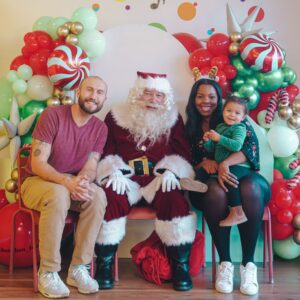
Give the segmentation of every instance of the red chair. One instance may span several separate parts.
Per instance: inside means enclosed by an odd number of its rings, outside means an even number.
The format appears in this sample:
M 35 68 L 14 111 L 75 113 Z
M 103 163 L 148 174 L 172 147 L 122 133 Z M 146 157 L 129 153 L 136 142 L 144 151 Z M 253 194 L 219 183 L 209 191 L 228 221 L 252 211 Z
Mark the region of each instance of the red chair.
M 13 273 L 14 265 L 15 234 L 15 220 L 17 215 L 21 212 L 29 214 L 31 218 L 31 228 L 32 232 L 31 239 L 33 250 L 33 275 L 34 291 L 37 292 L 38 290 L 38 268 L 37 264 L 38 258 L 38 250 L 36 241 L 37 239 L 37 231 L 39 222 L 40 212 L 36 211 L 26 208 L 22 200 L 21 193 L 21 186 L 25 178 L 25 169 L 31 148 L 31 145 L 25 145 L 19 149 L 17 158 L 18 176 L 18 192 L 16 201 L 18 202 L 19 206 L 18 210 L 14 214 L 12 219 L 11 232 L 10 260 L 9 267 L 9 273 L 12 274 Z M 78 219 L 79 214 L 70 210 L 65 221 L 65 224 L 72 224 L 75 229 Z M 94 271 L 93 268 L 93 262 L 92 260 L 91 269 L 92 276 Z
M 263 223 L 263 231 L 264 235 L 263 238 L 264 242 L 263 249 L 263 266 L 264 270 L 266 268 L 267 254 L 268 253 L 268 263 L 269 279 L 269 283 L 273 284 L 274 282 L 273 265 L 273 258 L 272 237 L 272 231 L 271 214 L 268 206 L 266 206 L 264 210 L 263 219 L 262 217 Z M 215 281 L 216 277 L 216 249 L 214 244 L 212 240 L 212 257 L 213 281 Z M 268 247 L 268 251 L 267 250 Z

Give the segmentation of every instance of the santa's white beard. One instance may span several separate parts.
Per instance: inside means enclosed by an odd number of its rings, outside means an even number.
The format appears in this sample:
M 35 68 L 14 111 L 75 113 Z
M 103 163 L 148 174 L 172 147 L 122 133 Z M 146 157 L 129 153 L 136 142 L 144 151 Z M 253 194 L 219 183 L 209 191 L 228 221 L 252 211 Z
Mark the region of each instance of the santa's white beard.
M 136 103 L 131 105 L 130 113 L 131 121 L 132 122 L 129 130 L 135 141 L 139 150 L 145 141 L 148 140 L 147 146 L 151 146 L 161 139 L 165 138 L 167 142 L 169 137 L 171 128 L 174 123 L 174 111 L 170 110 L 171 111 L 166 110 L 164 107 L 160 107 L 154 110 L 147 109 L 144 105 L 141 105 Z

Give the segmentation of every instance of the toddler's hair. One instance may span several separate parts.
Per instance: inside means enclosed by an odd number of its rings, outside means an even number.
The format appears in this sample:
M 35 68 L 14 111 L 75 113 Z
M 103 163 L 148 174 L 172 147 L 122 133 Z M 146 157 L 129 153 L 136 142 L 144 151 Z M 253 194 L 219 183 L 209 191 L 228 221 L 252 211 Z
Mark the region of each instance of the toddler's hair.
M 223 111 L 229 102 L 230 103 L 236 103 L 242 106 L 243 106 L 245 115 L 248 114 L 248 99 L 246 98 L 241 98 L 236 96 L 232 94 L 229 94 L 225 100 L 224 104 L 223 105 Z

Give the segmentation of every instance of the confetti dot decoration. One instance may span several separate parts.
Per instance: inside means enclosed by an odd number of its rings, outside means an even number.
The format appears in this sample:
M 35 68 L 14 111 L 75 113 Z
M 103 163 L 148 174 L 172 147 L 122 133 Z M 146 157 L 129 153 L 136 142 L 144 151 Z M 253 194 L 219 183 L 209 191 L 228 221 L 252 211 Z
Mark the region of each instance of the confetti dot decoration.
M 183 2 L 178 6 L 178 10 L 177 11 L 178 15 L 182 20 L 187 21 L 192 20 L 196 15 L 196 8 L 194 4 L 192 3 L 187 2 Z
M 154 23 L 150 23 L 147 25 L 152 26 L 167 32 L 167 31 L 166 27 L 162 24 L 161 23 L 153 22 Z
M 261 7 L 260 9 L 257 16 L 255 20 L 255 22 L 259 22 L 263 20 L 264 19 L 265 13 L 263 9 Z M 252 6 L 248 11 L 248 15 L 249 15 L 255 10 L 257 6 Z
M 100 8 L 100 5 L 98 3 L 94 3 L 93 5 L 92 3 L 92 9 L 96 12 L 98 12 Z
M 131 6 L 130 8 L 130 5 L 126 5 L 125 8 L 125 10 L 130 10 Z
M 284 54 L 282 50 L 278 44 L 274 39 L 270 38 L 266 35 L 257 33 L 252 35 L 247 36 L 240 44 L 240 51 L 242 59 L 250 66 L 257 71 L 265 72 L 269 72 L 277 70 L 281 67 L 284 60 Z
M 89 59 L 87 55 L 80 47 L 73 45 L 62 45 L 55 48 L 51 54 L 47 62 L 48 72 L 49 79 L 52 81 L 55 87 L 58 87 L 64 90 L 71 90 L 75 89 L 79 86 L 83 79 L 89 76 L 90 64 Z
M 212 29 L 208 29 L 207 32 L 208 35 L 212 35 L 215 31 L 215 28 L 210 28 Z

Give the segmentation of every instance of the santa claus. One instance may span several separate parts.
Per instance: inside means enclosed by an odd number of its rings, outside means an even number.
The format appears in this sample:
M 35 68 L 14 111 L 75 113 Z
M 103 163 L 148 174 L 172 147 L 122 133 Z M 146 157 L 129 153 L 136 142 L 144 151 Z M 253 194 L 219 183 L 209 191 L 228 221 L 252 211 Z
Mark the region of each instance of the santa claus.
M 134 87 L 130 90 L 127 102 L 116 104 L 104 119 L 109 129 L 108 138 L 103 157 L 98 167 L 97 183 L 104 187 L 107 197 L 107 207 L 99 239 L 100 243 L 96 245 L 97 265 L 95 278 L 98 282 L 100 289 L 108 289 L 113 287 L 113 280 L 112 271 L 113 259 L 119 243 L 125 235 L 126 217 L 130 211 L 131 207 L 140 201 L 144 201 L 146 205 L 150 205 L 156 209 L 157 215 L 155 222 L 155 230 L 163 243 L 166 247 L 168 256 L 171 262 L 173 285 L 175 290 L 185 291 L 192 289 L 192 282 L 188 270 L 190 252 L 196 229 L 196 218 L 194 213 L 190 212 L 189 205 L 183 194 L 183 189 L 206 191 L 206 185 L 192 180 L 194 173 L 190 161 L 190 149 L 185 135 L 183 121 L 174 102 L 172 90 L 166 75 L 139 72 Z

